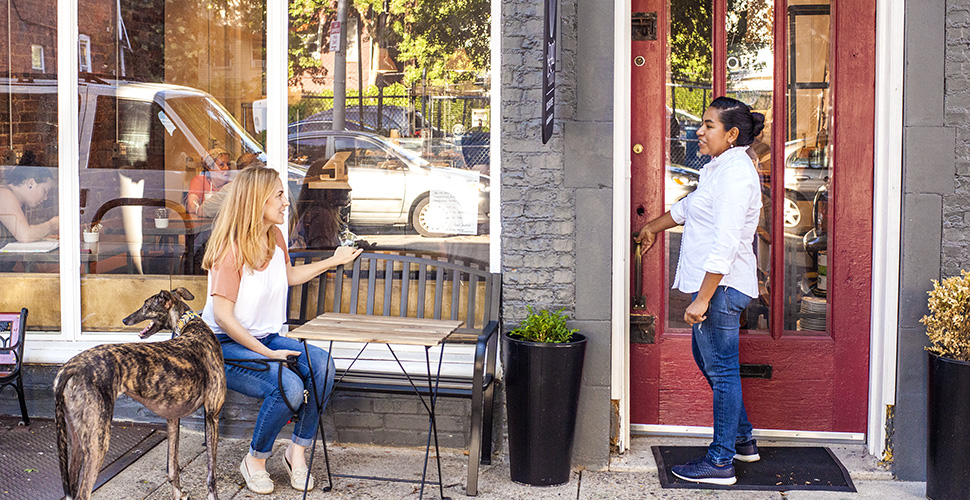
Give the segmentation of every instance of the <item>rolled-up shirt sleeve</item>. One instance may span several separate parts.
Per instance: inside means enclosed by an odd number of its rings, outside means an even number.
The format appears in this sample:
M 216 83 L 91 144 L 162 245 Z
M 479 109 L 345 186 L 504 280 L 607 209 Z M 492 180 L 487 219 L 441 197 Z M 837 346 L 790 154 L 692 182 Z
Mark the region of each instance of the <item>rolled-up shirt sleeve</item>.
M 692 193 L 686 196 L 672 205 L 669 211 L 672 218 L 677 225 L 682 225 L 686 222 L 687 209 L 689 205 L 689 201 Z
M 719 180 L 724 183 L 714 192 L 713 205 L 715 217 L 715 230 L 712 247 L 702 267 L 705 272 L 724 275 L 729 273 L 742 245 L 742 233 L 745 225 L 748 208 L 751 204 L 750 200 L 752 196 L 750 185 L 741 182 L 742 176 L 723 175 Z

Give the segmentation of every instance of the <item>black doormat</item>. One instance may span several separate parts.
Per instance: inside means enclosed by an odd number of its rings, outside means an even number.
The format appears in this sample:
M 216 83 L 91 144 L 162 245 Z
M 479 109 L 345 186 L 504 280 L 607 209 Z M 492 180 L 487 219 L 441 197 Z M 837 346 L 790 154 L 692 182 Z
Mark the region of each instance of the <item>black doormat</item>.
M 729 489 L 783 491 L 796 490 L 815 490 L 852 492 L 856 491 L 848 472 L 834 454 L 826 447 L 758 447 L 761 460 L 751 463 L 735 462 L 737 483 L 729 486 L 697 483 L 683 480 L 673 475 L 671 471 L 672 466 L 683 464 L 704 456 L 707 452 L 707 447 L 689 446 L 653 446 L 652 449 L 657 463 L 659 480 L 663 488 L 675 488 Z
M 56 429 L 52 419 L 31 418 L 30 426 L 18 426 L 19 417 L 0 416 L 0 494 L 0 498 L 7 500 L 60 500 L 64 497 L 59 469 L 56 440 Z M 109 447 L 95 489 L 149 451 L 166 437 L 164 426 L 121 422 L 113 422 Z

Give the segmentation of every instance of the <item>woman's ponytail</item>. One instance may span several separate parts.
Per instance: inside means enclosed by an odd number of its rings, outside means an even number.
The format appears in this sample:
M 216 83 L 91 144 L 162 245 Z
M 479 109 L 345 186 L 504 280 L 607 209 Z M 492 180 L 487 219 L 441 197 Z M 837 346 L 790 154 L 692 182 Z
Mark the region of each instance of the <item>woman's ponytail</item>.
M 726 129 L 737 128 L 739 133 L 736 145 L 743 146 L 751 145 L 764 128 L 765 116 L 761 113 L 751 111 L 748 105 L 736 99 L 723 96 L 717 98 L 710 104 L 710 108 L 718 110 L 719 120 Z

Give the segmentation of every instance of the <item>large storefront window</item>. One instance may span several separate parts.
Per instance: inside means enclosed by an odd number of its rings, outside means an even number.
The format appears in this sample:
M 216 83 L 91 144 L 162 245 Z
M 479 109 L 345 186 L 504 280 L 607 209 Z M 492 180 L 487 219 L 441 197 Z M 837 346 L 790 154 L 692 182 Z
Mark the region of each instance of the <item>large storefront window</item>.
M 57 31 L 52 22 L 56 17 L 56 0 L 35 0 L 26 5 L 16 5 L 10 2 L 0 3 L 0 24 L 3 28 L 0 37 L 0 291 L 0 310 L 13 311 L 28 307 L 31 330 L 58 330 L 60 326 L 59 288 L 58 211 L 57 85 L 55 76 Z
M 253 106 L 265 96 L 265 2 L 254 0 L 219 4 L 197 0 L 78 0 L 81 58 L 79 84 L 79 159 L 81 226 L 78 237 L 82 238 L 81 301 L 82 331 L 114 331 L 122 329 L 121 318 L 138 308 L 146 297 L 159 290 L 185 286 L 197 296 L 191 305 L 200 309 L 205 301 L 206 278 L 200 264 L 221 191 L 239 168 L 266 160 L 261 144 L 246 131 L 253 129 Z
M 489 241 L 489 99 L 490 1 L 484 0 L 457 3 L 428 0 L 406 3 L 370 0 L 349 3 L 345 22 L 341 25 L 335 4 L 316 2 L 314 8 L 296 8 L 313 2 L 291 1 L 289 53 L 290 83 L 288 142 L 290 167 L 307 172 L 296 197 L 296 219 L 291 238 L 292 251 L 333 249 L 336 245 L 355 242 L 366 249 L 400 251 L 487 265 Z

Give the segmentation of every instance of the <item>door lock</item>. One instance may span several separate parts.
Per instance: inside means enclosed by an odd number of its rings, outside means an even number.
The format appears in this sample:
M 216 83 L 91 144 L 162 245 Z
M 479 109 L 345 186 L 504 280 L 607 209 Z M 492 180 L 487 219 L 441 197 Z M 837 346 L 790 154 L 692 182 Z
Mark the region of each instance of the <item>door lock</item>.
M 640 144 L 635 144 L 633 147 L 633 152 L 636 154 L 641 154 L 643 151 L 643 146 Z
M 645 58 L 642 56 L 636 56 L 634 60 L 634 64 L 638 67 L 642 67 L 645 63 Z

